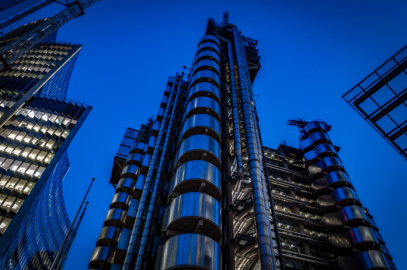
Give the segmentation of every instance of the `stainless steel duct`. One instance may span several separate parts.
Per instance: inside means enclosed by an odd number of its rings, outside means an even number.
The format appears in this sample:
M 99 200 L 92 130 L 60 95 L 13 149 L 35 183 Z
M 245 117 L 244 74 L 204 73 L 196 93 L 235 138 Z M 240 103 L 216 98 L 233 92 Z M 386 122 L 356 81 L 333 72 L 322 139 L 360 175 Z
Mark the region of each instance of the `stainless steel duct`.
M 177 102 L 180 95 L 180 91 L 182 83 L 183 74 L 182 72 L 179 78 L 178 86 L 177 90 L 175 94 L 175 99 L 173 104 L 171 113 L 168 125 L 164 143 L 161 153 L 158 167 L 154 183 L 154 185 L 148 209 L 146 220 L 144 226 L 143 232 L 141 238 L 140 247 L 135 267 L 136 270 L 140 270 L 142 266 L 143 259 L 146 249 L 148 238 L 149 233 L 151 228 L 152 218 L 156 204 L 160 182 L 165 160 L 169 140 L 170 140 L 174 116 L 178 106 Z M 172 106 L 169 102 L 168 107 Z
M 169 111 L 171 101 L 173 100 L 175 90 L 173 85 L 171 89 L 170 94 L 161 125 L 159 131 L 156 142 L 147 177 L 144 186 L 142 194 L 136 216 L 128 248 L 126 254 L 125 260 L 122 270 L 131 270 L 131 263 L 136 248 L 136 244 L 137 240 L 141 227 L 145 210 L 146 203 L 150 188 L 157 157 L 160 151 L 160 147 Z M 154 140 L 153 135 L 150 140 Z
M 246 139 L 248 151 L 250 172 L 252 180 L 252 190 L 254 203 L 255 219 L 258 243 L 261 269 L 268 270 L 275 270 L 275 259 L 273 249 L 271 230 L 270 222 L 265 200 L 264 184 L 261 176 L 262 170 L 261 160 L 259 158 L 261 155 L 258 150 L 258 142 L 256 136 L 255 126 L 251 106 L 249 95 L 245 80 L 245 67 L 242 60 L 241 44 L 240 36 L 237 27 L 233 26 L 234 43 L 239 76 L 244 117 L 244 122 L 246 133 Z

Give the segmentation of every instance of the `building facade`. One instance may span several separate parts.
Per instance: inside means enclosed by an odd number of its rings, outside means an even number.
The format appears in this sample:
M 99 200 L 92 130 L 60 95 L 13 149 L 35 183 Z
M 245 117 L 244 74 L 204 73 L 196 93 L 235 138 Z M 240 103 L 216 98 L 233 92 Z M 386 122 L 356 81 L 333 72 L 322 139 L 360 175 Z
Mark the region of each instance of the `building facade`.
M 205 36 L 198 42 L 197 51 L 189 74 L 178 74 L 168 80 L 156 119 L 142 140 L 136 140 L 119 176 L 115 192 L 89 264 L 89 269 L 161 269 L 268 269 L 396 269 L 379 231 L 367 209 L 361 204 L 338 155 L 339 148 L 333 144 L 328 134 L 330 127 L 321 121 L 290 121 L 291 125 L 299 126 L 302 135 L 299 148 L 282 145 L 275 149 L 263 146 L 252 88 L 253 82 L 260 67 L 256 40 L 243 36 L 235 25 L 229 24 L 227 12 L 221 25 L 209 18 Z
M 405 46 L 359 83 L 345 94 L 343 96 L 346 102 L 350 105 L 387 141 L 394 147 L 399 154 L 407 160 L 407 64 L 407 46 Z
M 61 269 L 71 241 L 64 245 L 66 237 L 71 237 L 75 232 L 69 229 L 71 224 L 65 208 L 62 187 L 62 181 L 69 168 L 67 153 L 69 145 L 92 109 L 85 104 L 67 99 L 67 90 L 74 65 L 81 49 L 80 45 L 56 42 L 56 31 L 41 31 L 42 27 L 46 27 L 52 18 L 32 22 L 11 31 L 0 38 L 0 51 L 8 53 L 10 49 L 16 58 L 2 62 L 8 66 L 0 71 L 0 269 L 52 269 Z M 26 37 L 39 31 L 43 33 L 42 37 L 28 48 L 15 48 L 13 44 L 21 44 L 22 37 Z M 64 251 L 59 256 L 55 256 L 60 250 Z

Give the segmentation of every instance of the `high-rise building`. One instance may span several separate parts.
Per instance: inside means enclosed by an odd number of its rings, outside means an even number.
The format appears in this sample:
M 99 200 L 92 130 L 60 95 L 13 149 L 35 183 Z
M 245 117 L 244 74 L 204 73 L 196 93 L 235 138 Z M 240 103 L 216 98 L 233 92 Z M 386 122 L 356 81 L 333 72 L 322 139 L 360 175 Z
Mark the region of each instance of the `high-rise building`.
M 56 42 L 56 31 L 62 24 L 56 22 L 61 19 L 57 16 L 31 22 L 9 32 L 0 38 L 1 59 L 3 67 L 0 73 L 0 269 L 61 269 L 70 245 L 75 234 L 65 208 L 62 189 L 62 181 L 70 166 L 67 154 L 68 148 L 74 137 L 90 112 L 92 107 L 85 104 L 67 99 L 67 92 L 71 74 L 81 48 L 80 45 Z
M 407 46 L 405 46 L 359 83 L 345 94 L 343 96 L 346 102 L 354 108 L 373 128 L 395 148 L 397 152 L 407 160 L 407 64 Z
M 124 164 L 105 220 L 89 263 L 89 269 L 131 270 L 154 269 L 168 270 L 203 269 L 209 270 L 228 269 L 396 269 L 377 227 L 369 211 L 362 205 L 338 155 L 340 148 L 333 144 L 328 133 L 330 126 L 321 121 L 291 120 L 289 124 L 299 127 L 301 132 L 300 148 L 291 147 L 283 144 L 274 149 L 263 146 L 252 88 L 253 82 L 260 67 L 256 40 L 242 35 L 236 26 L 228 22 L 228 14 L 224 13 L 222 25 L 209 18 L 205 36 L 199 40 L 194 61 L 189 74 L 178 74 L 168 80 L 156 119 L 141 141 L 137 139 Z

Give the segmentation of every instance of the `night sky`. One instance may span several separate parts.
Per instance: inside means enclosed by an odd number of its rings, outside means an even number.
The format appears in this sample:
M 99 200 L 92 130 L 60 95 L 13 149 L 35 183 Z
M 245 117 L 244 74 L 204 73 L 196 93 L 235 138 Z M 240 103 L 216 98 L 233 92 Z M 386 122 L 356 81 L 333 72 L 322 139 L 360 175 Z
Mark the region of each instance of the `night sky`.
M 115 189 L 109 184 L 112 161 L 126 128 L 137 128 L 151 116 L 157 113 L 167 78 L 191 65 L 199 38 L 204 35 L 207 18 L 212 16 L 221 23 L 223 10 L 230 11 L 230 22 L 238 26 L 244 35 L 259 40 L 258 47 L 262 66 L 254 85 L 264 144 L 275 149 L 284 139 L 288 145 L 298 147 L 298 128 L 286 125 L 287 120 L 301 118 L 308 120 L 322 119 L 332 126 L 330 136 L 334 143 L 341 148 L 340 155 L 364 206 L 369 208 L 399 269 L 407 269 L 407 261 L 403 258 L 407 236 L 405 229 L 407 219 L 405 214 L 407 182 L 407 162 L 340 97 L 406 44 L 407 19 L 405 15 L 407 1 L 374 1 L 370 0 L 314 1 L 293 0 L 287 1 L 165 1 L 103 0 L 86 10 L 86 14 L 72 21 L 59 30 L 58 40 L 83 44 L 71 81 L 68 97 L 93 106 L 93 110 L 71 145 L 69 152 L 72 167 L 64 181 L 64 193 L 69 215 L 73 217 L 93 176 L 96 180 L 88 198 L 90 203 L 64 269 L 86 269 Z

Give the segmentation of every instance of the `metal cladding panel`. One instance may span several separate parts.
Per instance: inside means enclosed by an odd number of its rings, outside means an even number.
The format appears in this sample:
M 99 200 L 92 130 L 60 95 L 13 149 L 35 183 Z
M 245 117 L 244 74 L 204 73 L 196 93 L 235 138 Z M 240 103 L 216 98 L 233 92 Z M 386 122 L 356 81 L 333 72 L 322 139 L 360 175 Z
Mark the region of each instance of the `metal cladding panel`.
M 121 174 L 120 178 L 136 178 L 136 174 L 138 174 L 139 167 L 136 165 L 127 165 L 123 168 L 122 175 Z
M 198 189 L 193 191 L 197 191 L 201 186 L 200 182 L 203 181 L 207 182 L 216 187 L 218 195 L 218 199 L 220 195 L 221 183 L 221 173 L 219 169 L 215 166 L 207 161 L 197 160 L 192 160 L 182 164 L 176 171 L 171 180 L 169 188 L 169 194 L 175 190 L 184 190 L 181 185 L 189 185 L 189 182 L 198 182 L 197 187 Z M 185 188 L 185 190 L 193 190 L 189 188 Z
M 205 48 L 211 48 L 211 49 L 216 51 L 219 52 L 219 45 L 216 44 L 212 42 L 208 41 L 201 43 L 200 44 L 197 48 L 197 51 L 203 50 Z
M 205 95 L 206 96 L 213 97 L 208 95 L 212 95 L 216 96 L 216 100 L 220 103 L 221 98 L 221 94 L 219 89 L 218 88 L 218 87 L 211 83 L 207 82 L 199 82 L 191 87 L 188 94 L 187 100 L 189 100 L 192 98 L 191 97 L 200 95 L 201 96 Z
M 129 210 L 128 208 L 127 216 L 134 217 L 135 217 L 137 212 L 140 201 L 139 199 L 132 199 L 130 203 Z
M 220 165 L 221 155 L 221 148 L 218 142 L 214 139 L 208 136 L 204 135 L 193 135 L 184 140 L 181 144 L 175 157 L 175 160 L 178 162 L 182 156 L 188 153 L 195 152 L 200 152 L 205 151 L 203 152 L 211 153 L 217 160 L 215 165 Z M 197 157 L 190 157 L 193 159 L 198 159 L 198 155 Z M 201 159 L 203 155 L 199 154 L 200 158 Z
M 304 153 L 304 159 L 307 161 L 313 160 L 319 156 L 332 154 L 336 154 L 336 150 L 334 149 L 333 145 L 324 143 L 320 144 L 318 144 L 314 149 L 308 152 Z
M 307 167 L 307 172 L 308 170 L 309 175 L 314 176 L 312 175 L 318 174 L 322 172 L 321 164 L 320 163 L 317 163 L 310 165 Z
M 349 206 L 344 207 L 340 210 L 342 219 L 344 223 L 346 223 L 353 220 L 358 220 L 362 219 L 368 221 L 368 219 L 365 213 L 361 207 L 353 205 Z
M 202 37 L 199 41 L 199 43 L 204 42 L 202 41 L 209 40 L 215 42 L 217 45 L 218 43 L 218 47 L 220 44 L 219 39 L 216 37 L 212 35 L 206 35 Z
M 349 238 L 353 246 L 355 246 L 366 243 L 371 243 L 373 242 L 377 244 L 379 243 L 375 235 L 375 234 L 374 230 L 368 227 L 363 226 L 359 226 L 351 229 L 347 232 Z
M 203 50 L 196 54 L 195 61 L 196 61 L 201 58 L 213 59 L 220 63 L 220 58 L 218 53 L 214 51 L 207 49 L 209 50 Z
M 111 204 L 111 206 L 109 207 L 113 208 L 118 207 L 122 208 L 126 210 L 127 209 L 132 197 L 133 196 L 125 192 L 119 192 L 114 194 Z
M 150 166 L 151 158 L 152 160 L 152 155 L 150 154 L 145 154 L 142 164 L 143 167 L 148 167 Z M 151 136 L 151 138 L 155 138 L 156 140 L 156 137 Z M 150 140 L 151 142 L 151 139 Z
M 356 193 L 352 188 L 346 187 L 342 187 L 333 191 L 332 194 L 335 200 L 335 203 L 340 205 L 342 203 L 348 201 L 358 201 L 358 199 Z
M 123 226 L 124 220 L 127 212 L 125 210 L 118 208 L 111 208 L 113 209 L 109 209 L 104 222 L 105 225 L 110 225 L 119 224 L 122 226 Z
M 210 237 L 217 241 L 220 241 L 220 204 L 216 199 L 206 194 L 198 192 L 191 192 L 182 194 L 174 199 L 166 210 L 165 217 L 163 223 L 163 228 L 170 229 L 177 231 L 188 233 L 192 233 L 196 231 L 198 226 L 202 227 L 198 229 L 200 234 Z M 202 220 L 202 224 L 198 223 Z
M 137 181 L 131 178 L 121 178 L 118 182 L 117 186 L 116 191 L 123 191 L 127 192 L 132 193 L 132 189 L 133 189 Z
M 160 270 L 173 269 L 190 269 L 187 267 L 209 270 L 221 270 L 221 251 L 219 245 L 211 238 L 196 234 L 182 234 L 170 238 L 164 245 Z
M 136 184 L 134 188 L 139 190 L 143 190 L 144 188 L 145 181 L 146 179 L 146 175 L 144 174 L 139 174 L 137 178 L 137 180 Z
M 145 153 L 147 150 L 147 144 L 142 142 L 138 142 L 132 147 L 134 148 L 130 151 L 132 152 L 136 151 L 138 152 Z
M 116 246 L 118 242 L 120 237 L 121 230 L 122 229 L 114 226 L 106 226 L 104 227 L 103 227 L 99 235 L 97 242 L 98 245 L 105 245 L 106 242 L 106 246 L 108 245 L 107 243 L 114 242 Z
M 346 173 L 341 171 L 333 171 L 329 173 L 328 173 L 325 177 L 329 185 L 332 185 L 341 182 L 345 182 L 350 183 L 350 181 Z
M 200 81 L 207 81 L 216 83 L 217 86 L 220 86 L 220 79 L 219 75 L 215 72 L 211 70 L 199 70 L 193 75 L 190 81 L 191 85 L 195 84 L 193 83 L 199 80 Z M 205 52 L 204 50 L 203 52 Z
M 304 150 L 305 149 L 309 148 L 309 147 L 317 145 L 318 143 L 325 142 L 330 142 L 330 139 L 328 135 L 324 132 L 314 132 L 316 133 L 312 133 L 310 136 L 303 140 L 300 140 L 300 149 Z
M 110 265 L 113 261 L 113 259 L 114 249 L 109 247 L 101 246 L 99 246 L 95 248 L 91 257 L 89 265 L 91 267 L 97 267 L 101 264 L 105 262 L 109 263 Z
M 332 170 L 330 169 L 335 168 L 339 167 L 343 168 L 343 166 L 339 158 L 331 156 L 329 156 L 320 160 L 321 169 L 325 171 L 328 170 Z
M 129 242 L 131 235 L 131 229 L 127 228 L 123 228 L 121 234 L 120 233 L 120 238 L 116 249 L 127 250 Z M 122 269 L 121 267 L 120 269 Z
M 206 108 L 214 112 L 218 118 L 220 120 L 221 110 L 219 103 L 214 100 L 214 99 L 207 97 L 199 97 L 192 99 L 186 106 L 183 118 L 184 120 L 186 116 L 190 114 L 192 110 L 197 109 L 201 109 L 206 112 Z
M 304 131 L 309 134 L 310 134 L 318 130 L 318 131 L 322 131 L 321 130 L 326 132 L 324 126 L 321 122 L 317 121 L 314 121 L 310 122 L 304 126 Z
M 207 134 L 213 137 L 214 137 L 219 140 L 220 140 L 221 128 L 219 121 L 215 118 L 209 115 L 205 114 L 196 114 L 191 116 L 184 121 L 184 123 L 180 132 L 180 139 L 183 138 L 184 134 L 185 133 L 190 130 L 194 128 L 204 127 L 213 131 L 211 133 L 215 132 L 215 134 Z
M 370 250 L 368 251 L 364 251 L 357 255 L 357 256 L 359 260 L 362 264 L 363 265 L 363 269 L 367 270 L 374 269 L 390 269 L 390 267 L 384 255 L 380 251 L 374 250 Z
M 132 163 L 139 165 L 141 165 L 142 162 L 144 157 L 144 154 L 138 153 L 130 153 L 126 163 L 129 164 L 134 164 Z
M 212 71 L 214 70 L 218 73 L 216 74 L 220 74 L 220 69 L 219 65 L 216 61 L 209 59 L 201 59 L 194 64 L 192 74 L 194 74 L 197 69 L 207 69 Z

